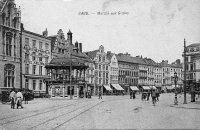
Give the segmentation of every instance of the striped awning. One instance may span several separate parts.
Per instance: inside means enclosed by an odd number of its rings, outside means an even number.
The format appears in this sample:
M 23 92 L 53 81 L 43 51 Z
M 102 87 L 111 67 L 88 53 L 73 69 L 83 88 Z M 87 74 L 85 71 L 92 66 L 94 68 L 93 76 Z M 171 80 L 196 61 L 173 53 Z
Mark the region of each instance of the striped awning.
M 150 86 L 151 89 L 158 89 L 154 86 Z
M 105 89 L 111 91 L 112 89 L 111 90 L 110 85 L 103 85 Z
M 118 84 L 112 84 L 113 87 L 117 90 L 125 90 Z
M 131 90 L 138 91 L 136 90 L 140 90 L 135 86 L 130 86 Z
M 151 89 L 147 86 L 143 86 L 143 89 L 148 90 L 149 90 Z

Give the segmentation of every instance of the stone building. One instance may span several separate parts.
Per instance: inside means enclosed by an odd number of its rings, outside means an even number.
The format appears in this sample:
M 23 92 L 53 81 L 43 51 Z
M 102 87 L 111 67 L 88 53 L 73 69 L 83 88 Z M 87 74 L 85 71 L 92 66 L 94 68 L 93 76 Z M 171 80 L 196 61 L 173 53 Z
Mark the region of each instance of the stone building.
M 51 58 L 51 40 L 48 38 L 47 37 L 48 33 L 47 30 L 43 32 L 43 35 L 42 35 L 32 32 L 25 30 L 23 30 L 22 37 L 22 69 L 23 76 L 22 79 L 22 84 L 23 88 L 31 90 L 35 91 L 34 92 L 35 96 L 40 96 L 43 94 L 48 93 L 48 88 L 46 84 L 45 79 L 48 79 L 47 72 L 45 68 L 45 65 L 50 62 Z
M 195 44 L 191 44 L 186 47 L 186 75 L 187 87 L 188 91 L 192 85 L 195 84 L 199 87 L 200 85 L 199 86 L 200 78 L 200 43 L 193 43 Z M 183 71 L 184 69 L 184 64 L 183 66 Z M 184 61 L 184 56 L 183 58 Z M 181 55 L 183 56 L 185 55 Z
M 75 42 L 73 45 L 72 31 L 71 33 L 70 29 L 67 34 L 67 38 L 66 40 L 63 32 L 61 28 L 56 35 L 55 35 L 47 37 L 51 39 L 51 45 L 52 59 L 50 63 L 50 68 L 48 65 L 48 69 L 51 70 L 50 75 L 53 79 L 49 79 L 52 81 L 48 83 L 47 83 L 50 89 L 49 92 L 53 97 L 67 97 L 69 98 L 70 93 L 73 93 L 72 97 L 76 98 L 84 96 L 86 96 L 86 91 L 91 90 L 89 91 L 94 92 L 94 73 L 93 69 L 94 65 L 93 62 L 86 54 L 82 52 L 82 43 Z M 65 68 L 65 67 L 61 69 L 54 68 L 51 66 L 58 66 L 63 64 L 67 64 L 66 66 L 70 67 L 71 66 L 67 63 L 73 60 L 74 60 L 76 61 L 75 65 L 76 64 L 80 63 L 78 62 L 79 60 L 84 62 L 84 65 L 77 68 L 71 67 L 74 69 L 70 70 L 69 68 Z M 71 87 L 70 85 L 70 79 L 69 74 L 71 77 L 71 81 L 73 81 L 73 83 Z M 55 61 L 59 61 L 58 65 Z M 62 82 L 64 83 L 60 83 L 60 80 L 64 81 Z M 81 68 L 84 66 L 84 69 Z M 54 77 L 51 76 L 54 75 Z M 83 92 L 84 94 L 81 93 Z
M 19 8 L 17 8 L 14 0 L 1 0 L 0 3 L 0 67 L 1 65 L 0 74 L 1 72 L 0 81 L 0 92 L 6 90 L 13 88 L 17 89 L 22 88 L 21 83 L 21 77 L 20 73 L 21 69 L 20 64 L 20 33 L 21 17 L 21 13 Z
M 97 50 L 86 52 L 84 53 L 87 55 L 93 60 L 95 65 L 94 74 L 95 91 L 95 95 L 96 94 L 100 91 L 103 91 L 103 85 L 104 87 L 109 86 L 110 82 L 109 75 L 109 66 L 110 62 L 109 61 L 107 58 L 107 54 L 104 49 L 104 46 L 101 45 L 98 50 Z
M 125 93 L 129 93 L 130 91 L 130 86 L 138 86 L 139 74 L 139 70 L 138 59 L 137 57 L 133 57 L 129 54 L 128 53 L 124 54 L 121 53 L 117 55 L 118 64 L 119 68 L 119 75 L 118 80 L 120 85 L 122 86 L 125 91 Z

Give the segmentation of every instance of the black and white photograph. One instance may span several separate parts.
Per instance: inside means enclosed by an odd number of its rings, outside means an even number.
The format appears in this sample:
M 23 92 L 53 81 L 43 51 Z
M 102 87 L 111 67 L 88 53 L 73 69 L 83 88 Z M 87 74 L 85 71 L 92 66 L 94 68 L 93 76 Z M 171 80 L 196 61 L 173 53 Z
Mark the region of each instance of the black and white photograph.
M 0 130 L 38 130 L 99 129 L 115 130 L 122 129 L 200 129 L 200 33 L 200 0 L 0 0 Z

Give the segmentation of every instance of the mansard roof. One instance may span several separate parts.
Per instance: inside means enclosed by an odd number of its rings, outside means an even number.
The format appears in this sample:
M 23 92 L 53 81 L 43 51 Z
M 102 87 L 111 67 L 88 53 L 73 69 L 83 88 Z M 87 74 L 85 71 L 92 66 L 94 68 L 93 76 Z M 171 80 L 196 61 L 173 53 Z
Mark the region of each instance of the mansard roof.
M 62 69 L 62 68 L 69 69 L 72 64 L 72 68 L 77 69 L 87 69 L 88 67 L 89 66 L 85 65 L 85 61 L 81 59 L 73 57 L 71 58 L 67 57 L 63 56 L 65 57 L 53 58 L 50 62 L 50 63 L 45 66 L 45 68 L 49 68 L 49 69 L 53 68 L 57 68 Z
M 43 36 L 43 35 L 35 33 L 36 32 L 32 32 L 27 30 L 23 30 L 24 33 L 26 33 L 37 36 L 43 38 L 50 40 L 51 40 L 51 38 Z
M 134 57 L 127 55 L 121 54 L 123 55 L 119 54 L 117 55 L 116 56 L 119 62 L 124 62 L 138 64 L 144 64 L 144 63 L 140 58 L 136 57 Z
M 97 50 L 86 52 L 84 53 L 92 59 L 94 59 L 96 56 L 97 52 L 99 52 L 99 49 Z
M 186 47 L 195 47 L 200 46 L 200 43 L 193 43 L 195 44 L 191 44 Z

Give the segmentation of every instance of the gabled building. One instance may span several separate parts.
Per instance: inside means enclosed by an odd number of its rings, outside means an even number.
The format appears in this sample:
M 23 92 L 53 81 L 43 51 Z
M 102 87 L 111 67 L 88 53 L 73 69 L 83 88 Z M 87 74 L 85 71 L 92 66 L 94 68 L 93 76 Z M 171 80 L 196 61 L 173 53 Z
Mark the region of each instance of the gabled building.
M 22 77 L 21 72 L 22 70 L 20 62 L 21 62 L 20 47 L 20 33 L 21 17 L 21 13 L 20 8 L 17 8 L 14 0 L 1 0 L 0 3 L 0 63 L 1 67 L 0 72 L 1 73 L 0 80 L 0 93 L 5 90 L 7 90 L 13 88 L 19 89 L 22 88 L 21 85 L 22 80 L 21 75 Z
M 73 45 L 72 33 L 70 30 L 67 34 L 67 38 L 66 40 L 63 31 L 60 29 L 57 34 L 57 35 L 47 37 L 51 39 L 52 57 L 52 61 L 51 59 L 50 65 L 47 65 L 48 70 L 50 70 L 49 75 L 53 78 L 50 83 L 47 81 L 50 89 L 49 92 L 54 97 L 65 97 L 69 98 L 69 95 L 72 94 L 72 97 L 77 98 L 86 96 L 86 92 L 89 90 L 93 92 L 94 90 L 93 71 L 94 64 L 92 60 L 84 53 L 82 51 L 82 43 L 75 42 Z M 62 68 L 57 68 L 58 66 L 62 66 Z M 73 83 L 70 87 L 70 82 Z M 72 66 L 71 64 L 67 62 L 72 62 Z M 80 65 L 76 65 L 80 62 Z M 71 65 L 71 69 L 69 69 L 69 68 Z M 66 64 L 66 67 L 63 65 Z M 74 59 L 75 63 L 73 61 Z M 88 71 L 86 70 L 89 69 Z
M 98 50 L 91 51 L 87 52 L 84 53 L 91 58 L 94 62 L 95 66 L 94 73 L 95 92 L 96 95 L 99 91 L 103 91 L 103 86 L 108 86 L 110 84 L 109 77 L 109 65 L 110 63 L 108 59 L 107 58 L 107 53 L 105 51 L 104 46 L 101 45 Z
M 117 58 L 115 54 L 110 52 L 109 50 L 107 53 L 107 57 L 110 63 L 109 68 L 109 72 L 110 84 L 118 84 L 118 80 L 119 70 L 118 62 Z

